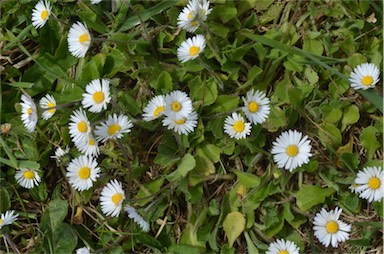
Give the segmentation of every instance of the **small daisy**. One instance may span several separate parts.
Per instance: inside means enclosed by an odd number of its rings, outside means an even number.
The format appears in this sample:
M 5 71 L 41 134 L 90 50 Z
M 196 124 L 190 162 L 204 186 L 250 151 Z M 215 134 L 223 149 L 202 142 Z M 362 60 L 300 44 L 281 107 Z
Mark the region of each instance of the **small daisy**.
M 90 189 L 93 185 L 93 183 L 99 176 L 100 169 L 97 164 L 96 160 L 91 157 L 86 156 L 82 155 L 77 158 L 73 159 L 68 166 L 66 175 L 70 184 L 71 184 L 74 189 L 81 191 Z
M 267 250 L 266 254 L 299 254 L 299 250 L 300 248 L 293 242 L 288 240 L 280 239 L 281 240 L 277 240 L 269 245 L 268 252 Z
M 349 239 L 349 233 L 351 229 L 351 225 L 350 225 L 339 220 L 339 217 L 342 212 L 341 208 L 336 207 L 335 209 L 328 212 L 323 208 L 322 208 L 321 212 L 316 214 L 313 224 L 314 224 L 313 230 L 315 235 L 320 242 L 326 247 L 327 247 L 331 244 L 334 248 L 338 247 L 338 242 L 343 242 Z
M 195 37 L 189 38 L 181 44 L 179 48 L 177 50 L 177 56 L 179 60 L 179 61 L 183 62 L 183 63 L 194 59 L 198 57 L 200 53 L 205 49 L 206 43 L 205 39 L 203 35 L 196 35 Z
M 56 101 L 54 97 L 48 94 L 42 98 L 39 103 L 41 108 L 45 111 L 42 113 L 42 117 L 45 121 L 46 120 L 50 118 L 55 114 L 56 110 Z
M 148 232 L 149 230 L 149 223 L 144 220 L 137 212 L 134 208 L 128 205 L 127 204 L 124 208 L 124 209 L 127 213 L 129 218 L 133 219 L 140 227 L 143 231 Z
M 68 154 L 69 150 L 70 150 L 68 146 L 67 145 L 64 151 L 61 147 L 58 147 L 55 151 L 55 155 L 50 157 L 53 159 L 56 159 L 57 163 L 60 163 L 62 159 L 63 156 L 67 154 Z
M 35 170 L 32 170 L 24 168 L 21 168 L 17 170 L 15 174 L 15 178 L 19 185 L 25 188 L 30 189 L 36 186 L 38 186 L 41 180 L 40 176 L 38 174 Z
M 363 63 L 365 64 L 358 65 L 351 73 L 349 79 L 352 88 L 356 90 L 361 89 L 365 90 L 371 88 L 373 88 L 379 80 L 380 71 L 379 70 L 374 64 L 370 63 Z
M 10 225 L 16 220 L 19 215 L 20 214 L 13 214 L 16 212 L 13 210 L 9 210 L 11 211 L 6 211 L 6 212 L 1 214 L 0 221 L 0 230 L 3 226 Z
M 165 106 L 164 96 L 162 95 L 161 95 L 153 97 L 148 104 L 144 109 L 143 120 L 148 122 L 158 118 L 164 114 Z
M 95 157 L 97 158 L 99 154 L 99 148 L 97 140 L 95 139 L 91 133 L 89 133 L 87 137 L 82 140 L 81 142 L 75 143 L 75 144 L 79 151 L 85 155 Z
M 232 116 L 228 116 L 225 120 L 224 128 L 224 132 L 228 134 L 231 138 L 234 138 L 238 140 L 244 138 L 251 133 L 251 123 L 245 122 L 244 118 L 238 113 L 232 112 Z
M 211 12 L 213 10 L 209 8 L 209 6 L 210 2 L 206 0 L 200 0 L 198 10 L 198 18 L 200 22 L 201 23 L 207 19 L 207 14 L 208 16 Z
M 32 23 L 33 25 L 36 29 L 44 26 L 47 21 L 48 20 L 51 13 L 51 6 L 49 2 L 47 1 L 39 1 L 35 6 L 35 7 L 32 12 Z
M 244 103 L 244 107 L 242 107 L 242 109 L 246 116 L 249 121 L 254 124 L 260 124 L 264 122 L 267 118 L 270 112 L 269 102 L 270 102 L 268 98 L 267 99 L 266 94 L 260 91 L 255 91 L 252 89 L 251 91 L 247 92 L 247 98 L 243 97 L 242 98 L 242 99 Z
M 183 134 L 187 135 L 192 132 L 195 130 L 193 129 L 197 126 L 197 122 L 198 116 L 197 114 L 194 110 L 191 114 L 186 117 L 185 117 L 178 119 L 167 117 L 163 120 L 163 126 L 167 126 L 168 130 L 172 129 L 177 133 L 180 135 Z
M 103 109 L 107 109 L 107 104 L 110 102 L 111 98 L 110 96 L 109 81 L 104 79 L 98 80 L 100 79 L 96 79 L 92 81 L 91 82 L 91 83 L 86 86 L 86 93 L 83 93 L 83 97 L 82 104 L 84 108 L 89 108 L 88 110 L 93 113 L 97 113 L 102 111 Z
M 195 32 L 198 28 L 200 25 L 198 17 L 198 14 L 199 4 L 197 0 L 193 0 L 188 3 L 186 7 L 183 8 L 178 17 L 178 22 L 177 20 L 178 27 L 179 27 L 188 31 L 189 32 Z
M 108 119 L 105 123 L 101 123 L 101 126 L 96 126 L 95 132 L 96 138 L 99 141 L 105 142 L 106 140 L 111 139 L 119 139 L 124 135 L 122 134 L 131 132 L 133 125 L 131 121 L 130 121 L 126 115 L 122 115 L 122 114 L 118 116 L 114 113 L 113 116 L 109 115 Z
M 101 209 L 103 213 L 107 216 L 111 215 L 112 217 L 116 217 L 119 215 L 122 208 L 122 203 L 125 198 L 125 195 L 123 189 L 122 184 L 116 180 L 111 180 L 103 189 L 101 193 L 100 199 Z
M 81 247 L 83 248 L 76 249 L 76 254 L 90 254 L 90 249 L 87 247 Z
M 282 133 L 273 143 L 273 147 L 271 153 L 274 154 L 274 160 L 278 165 L 279 168 L 284 168 L 292 172 L 296 168 L 301 166 L 309 162 L 309 158 L 313 155 L 310 153 L 311 149 L 310 140 L 308 140 L 308 136 L 304 136 L 302 139 L 302 133 L 295 130 L 290 130 Z
M 81 109 L 74 111 L 70 118 L 71 121 L 69 125 L 69 132 L 72 139 L 74 143 L 82 142 L 83 139 L 87 138 L 91 130 L 90 123 L 87 117 L 85 112 Z
M 382 167 L 367 167 L 362 170 L 364 171 L 359 171 L 355 180 L 355 184 L 357 184 L 356 190 L 359 194 L 360 198 L 366 199 L 370 202 L 377 201 L 381 201 L 384 195 L 384 172 Z
M 22 103 L 20 103 L 22 110 L 21 120 L 22 120 L 24 125 L 30 133 L 34 132 L 37 122 L 38 119 L 36 106 L 34 102 L 31 98 L 26 96 L 23 94 L 21 97 Z
M 354 183 L 352 184 L 348 187 L 352 194 L 353 193 L 359 194 L 361 191 L 359 191 L 358 192 L 357 187 L 359 187 L 359 185 Z
M 73 56 L 80 58 L 84 57 L 90 45 L 91 41 L 91 37 L 86 25 L 80 22 L 76 22 L 78 23 L 73 24 L 69 31 L 67 40 L 68 42 L 69 50 Z
M 186 117 L 190 114 L 191 114 L 193 109 L 191 100 L 186 93 L 178 90 L 176 90 L 165 96 L 165 110 L 164 114 L 168 117 L 175 119 L 180 119 Z

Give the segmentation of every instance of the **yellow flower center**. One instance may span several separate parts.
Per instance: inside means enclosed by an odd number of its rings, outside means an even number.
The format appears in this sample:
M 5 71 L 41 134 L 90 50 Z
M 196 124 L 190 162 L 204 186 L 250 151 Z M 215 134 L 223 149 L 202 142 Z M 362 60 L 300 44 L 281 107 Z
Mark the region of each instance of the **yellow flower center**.
M 362 84 L 365 86 L 371 86 L 373 82 L 373 78 L 370 76 L 364 76 L 361 80 Z
M 88 179 L 90 175 L 90 168 L 86 167 L 83 167 L 79 170 L 78 174 L 81 179 Z
M 295 145 L 289 145 L 286 149 L 286 153 L 289 154 L 287 155 L 292 157 L 297 155 L 299 150 L 298 151 L 298 147 Z
M 35 177 L 35 173 L 32 171 L 31 171 L 27 170 L 29 171 L 24 171 L 23 174 L 26 179 L 30 180 L 34 178 Z
M 92 146 L 95 144 L 95 140 L 91 138 L 89 138 L 89 145 Z
M 51 108 L 53 109 L 49 109 L 48 112 L 52 114 L 56 113 L 55 112 L 55 108 L 52 108 L 56 106 L 55 105 L 53 102 L 49 102 L 47 105 L 47 108 Z
M 285 250 L 281 250 L 277 253 L 280 254 L 289 254 L 289 252 L 288 251 L 284 249 Z
M 160 113 L 161 113 L 165 110 L 163 106 L 158 106 L 155 110 L 153 114 L 155 115 L 153 116 L 157 116 L 156 117 L 160 115 Z
M 2 225 L 3 221 L 4 220 L 0 219 L 0 225 Z
M 182 107 L 180 103 L 176 101 L 171 104 L 171 108 L 172 110 L 177 112 L 181 110 Z
M 99 104 L 103 102 L 104 100 L 104 93 L 100 91 L 96 92 L 93 94 L 93 100 L 97 103 Z
M 249 103 L 248 106 L 249 111 L 253 113 L 257 112 L 259 108 L 259 104 L 257 102 L 253 101 Z
M 195 21 L 193 21 L 192 20 L 191 25 L 195 27 L 196 26 L 199 24 Z
M 121 201 L 123 199 L 123 195 L 121 193 L 117 193 L 113 195 L 111 199 L 112 199 L 112 202 L 116 205 L 118 205 Z
M 87 44 L 89 41 L 89 37 L 87 33 L 83 33 L 85 34 L 80 35 L 79 40 L 80 43 L 84 45 L 88 45 Z
M 192 46 L 192 48 L 191 46 L 189 52 L 190 56 L 195 56 L 199 53 L 200 49 L 200 48 L 196 46 Z
M 183 124 L 187 121 L 184 119 L 177 119 L 179 120 L 175 120 L 174 122 L 179 125 Z
M 380 179 L 376 177 L 372 177 L 371 179 L 370 177 L 368 184 L 371 189 L 375 189 L 374 190 L 379 188 L 381 184 Z
M 45 21 L 47 19 L 49 14 L 47 10 L 45 8 L 41 13 L 41 19 Z
M 31 107 L 29 109 L 28 107 L 27 113 L 29 117 L 31 115 L 33 111 Z
M 335 221 L 329 221 L 328 223 L 327 221 L 326 228 L 327 232 L 333 234 L 337 232 L 339 228 L 339 227 L 338 223 Z
M 189 12 L 188 16 L 186 17 L 189 19 L 191 19 L 193 16 L 192 12 Z
M 80 132 L 84 133 L 87 132 L 88 128 L 88 126 L 86 122 L 84 121 L 80 121 L 77 126 L 79 131 Z
M 110 126 L 109 126 L 108 130 L 108 134 L 111 135 L 115 134 L 121 130 L 121 128 L 118 124 L 114 124 Z
M 240 132 L 244 131 L 245 127 L 245 125 L 243 121 L 238 121 L 234 123 L 233 128 L 235 131 L 236 132 Z

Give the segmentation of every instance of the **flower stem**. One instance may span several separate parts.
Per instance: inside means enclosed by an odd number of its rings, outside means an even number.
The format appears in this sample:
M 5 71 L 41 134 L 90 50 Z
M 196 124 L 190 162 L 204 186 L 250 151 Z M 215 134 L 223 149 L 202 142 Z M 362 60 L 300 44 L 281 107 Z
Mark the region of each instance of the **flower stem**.
M 117 139 L 119 145 L 124 155 L 125 161 L 126 159 L 126 164 L 128 171 L 128 184 L 126 194 L 127 199 L 131 198 L 130 197 L 132 182 L 132 172 L 130 160 L 128 155 L 127 151 L 123 145 L 120 139 Z

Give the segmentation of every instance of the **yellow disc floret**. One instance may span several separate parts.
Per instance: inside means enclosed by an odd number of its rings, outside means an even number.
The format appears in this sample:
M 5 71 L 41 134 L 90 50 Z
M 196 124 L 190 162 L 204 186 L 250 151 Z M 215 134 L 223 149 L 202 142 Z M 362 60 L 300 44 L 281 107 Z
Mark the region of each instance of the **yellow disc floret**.
M 298 147 L 295 145 L 289 145 L 286 149 L 286 151 L 287 155 L 292 156 L 292 157 L 297 155 L 299 150 L 298 151 Z
M 86 167 L 83 167 L 79 170 L 78 174 L 81 179 L 88 179 L 90 175 L 90 168 Z

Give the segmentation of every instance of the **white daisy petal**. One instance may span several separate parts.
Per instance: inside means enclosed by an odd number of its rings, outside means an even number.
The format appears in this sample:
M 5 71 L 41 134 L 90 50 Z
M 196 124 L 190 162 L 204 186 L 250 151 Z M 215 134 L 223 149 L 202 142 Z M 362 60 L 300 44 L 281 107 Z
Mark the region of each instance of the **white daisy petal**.
M 125 198 L 125 195 L 123 189 L 122 184 L 116 180 L 111 180 L 103 189 L 101 193 L 100 199 L 100 203 L 102 211 L 106 216 L 118 217 L 122 208 L 122 203 Z
M 123 134 L 131 132 L 131 129 L 133 126 L 132 122 L 130 121 L 126 115 L 121 115 L 117 116 L 116 114 L 111 115 L 113 116 L 109 115 L 107 121 L 98 126 L 97 125 L 95 131 L 96 139 L 99 141 L 104 142 L 109 139 L 118 139 L 122 138 Z
M 351 73 L 349 79 L 351 87 L 356 90 L 361 89 L 365 90 L 371 88 L 375 87 L 379 80 L 380 72 L 377 66 L 376 66 L 372 63 L 363 63 L 365 64 L 358 65 Z
M 179 119 L 168 117 L 166 117 L 163 121 L 163 126 L 166 126 L 168 130 L 172 129 L 173 130 L 180 135 L 182 134 L 187 135 L 192 132 L 194 131 L 194 129 L 197 125 L 198 116 L 196 112 L 192 111 L 187 117 L 179 118 Z
M 90 0 L 91 4 L 93 4 L 94 5 L 99 3 L 103 1 L 101 0 Z
M 83 142 L 83 139 L 86 139 L 91 131 L 90 123 L 85 112 L 81 109 L 74 111 L 70 118 L 71 122 L 69 124 L 69 132 L 72 139 L 72 140 L 75 144 Z
M 39 103 L 40 107 L 45 111 L 42 113 L 42 117 L 45 121 L 46 120 L 50 118 L 55 114 L 56 110 L 56 102 L 55 98 L 51 95 L 48 94 L 42 98 Z
M 165 96 L 165 110 L 164 114 L 168 117 L 172 118 L 173 119 L 180 119 L 186 117 L 190 114 L 191 114 L 193 109 L 191 100 L 186 93 L 178 90 L 176 90 Z
M 148 104 L 144 109 L 143 120 L 148 122 L 158 118 L 164 114 L 165 110 L 165 99 L 163 95 L 153 97 Z
M 280 254 L 284 253 L 285 254 L 299 254 L 299 251 L 300 249 L 295 243 L 288 240 L 280 239 L 281 240 L 276 240 L 276 242 L 271 243 L 266 253 L 267 254 Z
M 89 111 L 93 113 L 98 113 L 102 111 L 103 109 L 107 109 L 107 105 L 110 101 L 111 99 L 110 94 L 109 81 L 104 79 L 98 80 L 100 79 L 95 79 L 97 80 L 92 80 L 91 83 L 86 86 L 86 93 L 83 94 L 83 97 L 82 104 L 84 108 L 88 108 Z
M 244 138 L 251 133 L 251 123 L 245 122 L 244 118 L 238 113 L 232 112 L 232 116 L 228 116 L 225 120 L 224 128 L 224 132 L 228 134 L 231 138 L 234 138 L 238 140 Z
M 209 15 L 212 10 L 212 9 L 209 8 L 209 1 L 203 0 L 190 0 L 186 7 L 183 8 L 178 17 L 178 23 L 177 21 L 178 27 L 179 27 L 188 31 L 189 32 L 195 32 L 200 25 L 207 19 L 207 15 Z
M 53 156 L 51 156 L 51 158 L 56 159 L 57 162 L 60 163 L 63 156 L 67 154 L 68 154 L 69 150 L 70 150 L 68 146 L 67 145 L 64 151 L 61 147 L 58 147 L 55 151 L 55 155 Z
M 36 186 L 38 186 L 41 180 L 41 179 L 37 172 L 34 170 L 23 168 L 19 168 L 21 169 L 17 169 L 15 174 L 15 178 L 19 185 L 25 188 L 30 189 Z
M 73 24 L 69 31 L 67 40 L 70 53 L 74 56 L 79 58 L 83 58 L 86 54 L 91 42 L 91 37 L 86 25 L 80 22 L 76 22 L 78 23 Z
M 68 166 L 66 175 L 71 186 L 78 191 L 82 191 L 90 189 L 93 185 L 93 184 L 99 176 L 100 169 L 97 165 L 96 160 L 91 157 L 86 156 L 82 155 L 77 158 L 73 159 Z
M 87 137 L 78 142 L 75 143 L 75 145 L 78 149 L 79 151 L 85 155 L 90 156 L 97 158 L 99 154 L 99 149 L 98 142 L 90 132 Z
M 355 189 L 358 194 L 360 198 L 366 199 L 370 202 L 377 201 L 381 201 L 384 196 L 384 172 L 382 167 L 367 167 L 358 172 L 354 183 L 357 187 Z
M 20 104 L 22 108 L 21 113 L 22 111 L 21 118 L 21 119 L 23 123 L 26 128 L 30 133 L 34 132 L 38 119 L 36 106 L 33 100 L 29 97 L 23 94 L 21 97 L 22 102 Z
M 3 213 L 1 214 L 0 221 L 0 229 L 4 226 L 12 224 L 18 217 L 20 215 L 14 212 L 16 211 L 12 210 L 10 210 Z
M 195 37 L 189 38 L 181 44 L 177 50 L 177 56 L 179 60 L 179 61 L 183 62 L 183 63 L 194 59 L 198 57 L 201 52 L 205 49 L 206 43 L 205 39 L 203 35 L 196 35 Z
M 76 249 L 76 254 L 90 254 L 90 249 L 86 247 L 84 247 Z
M 51 13 L 51 7 L 50 2 L 46 1 L 39 1 L 35 6 L 32 12 L 32 22 L 33 26 L 37 29 L 38 28 L 43 27 L 48 20 Z
M 133 219 L 140 227 L 143 231 L 148 232 L 149 230 L 149 223 L 142 218 L 142 216 L 140 216 L 134 208 L 128 205 L 127 204 L 124 208 L 124 209 L 127 213 L 129 218 Z

